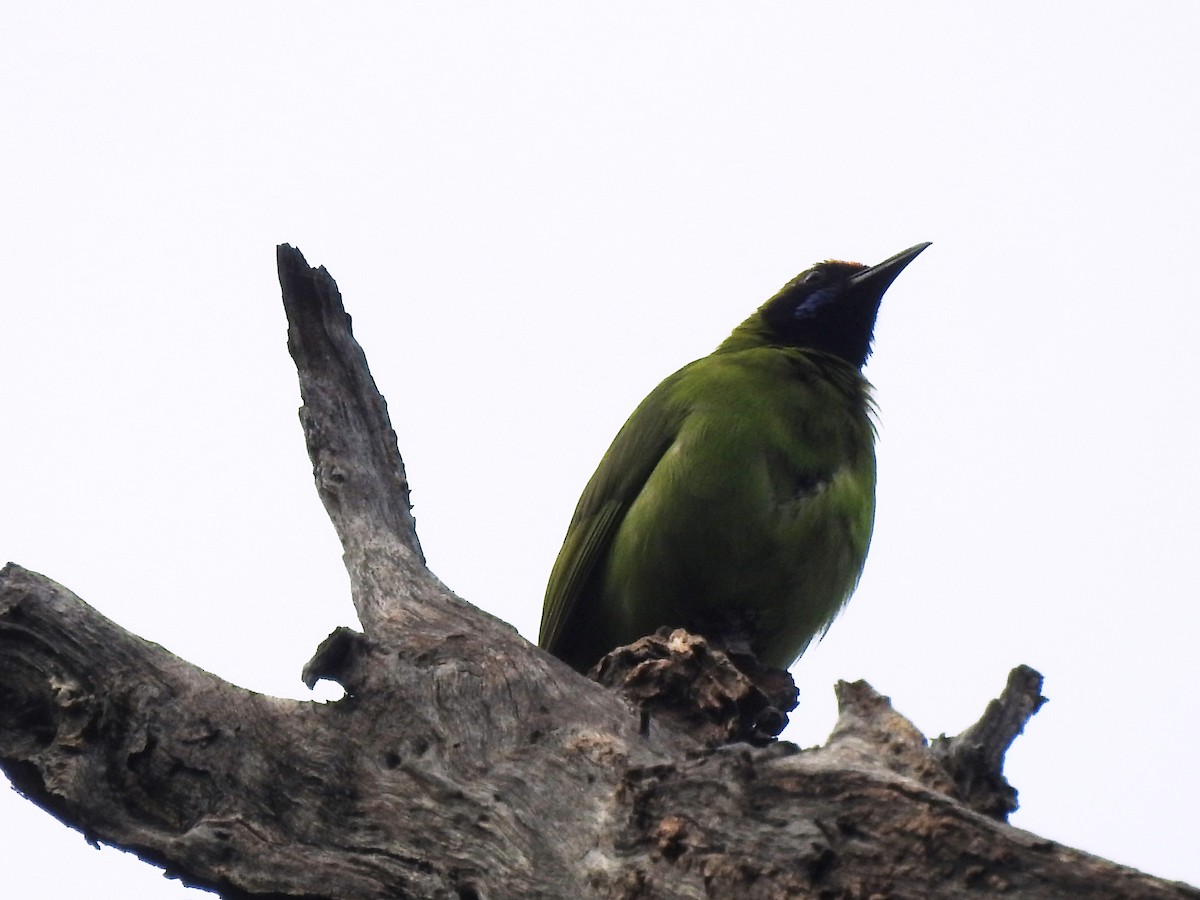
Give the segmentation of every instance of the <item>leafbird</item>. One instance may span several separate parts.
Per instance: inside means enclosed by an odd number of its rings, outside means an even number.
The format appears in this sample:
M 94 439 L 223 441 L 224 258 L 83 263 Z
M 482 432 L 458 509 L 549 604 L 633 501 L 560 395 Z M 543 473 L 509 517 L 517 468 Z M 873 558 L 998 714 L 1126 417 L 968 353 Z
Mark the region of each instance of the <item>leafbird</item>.
M 854 591 L 863 569 L 873 528 L 876 472 L 871 387 L 860 371 L 869 356 L 880 299 L 899 273 L 930 244 L 921 243 L 874 266 L 835 260 L 820 262 L 793 279 L 736 328 L 715 351 L 668 376 L 642 401 L 619 431 L 581 495 L 547 585 L 539 644 L 583 672 L 609 651 L 664 627 L 680 627 L 751 654 L 762 664 L 785 669 L 827 628 Z

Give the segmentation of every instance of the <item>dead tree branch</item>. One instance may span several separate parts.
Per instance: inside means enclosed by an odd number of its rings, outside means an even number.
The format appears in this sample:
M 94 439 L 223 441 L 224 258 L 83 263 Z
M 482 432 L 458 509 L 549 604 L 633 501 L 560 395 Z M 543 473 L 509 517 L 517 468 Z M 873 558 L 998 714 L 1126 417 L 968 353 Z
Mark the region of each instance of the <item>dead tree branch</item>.
M 0 571 L 0 766 L 23 794 L 89 837 L 133 851 L 185 882 L 234 898 L 603 898 L 963 897 L 983 891 L 1014 897 L 1200 898 L 1200 892 L 1138 873 L 1016 830 L 1001 821 L 1012 797 L 999 769 L 1005 749 L 1038 705 L 1039 689 L 1011 689 L 977 727 L 933 747 L 866 684 L 840 685 L 841 718 L 826 747 L 803 751 L 790 744 L 712 746 L 685 729 L 686 717 L 644 716 L 632 702 L 583 678 L 520 638 L 512 628 L 459 599 L 426 570 L 408 501 L 408 486 L 394 432 L 332 278 L 285 244 L 278 256 L 292 354 L 300 376 L 303 426 L 319 493 L 341 539 L 362 632 L 340 629 L 324 643 L 306 669 L 305 680 L 332 677 L 348 688 L 345 699 L 327 704 L 281 700 L 242 690 L 121 629 L 52 580 L 11 564 Z

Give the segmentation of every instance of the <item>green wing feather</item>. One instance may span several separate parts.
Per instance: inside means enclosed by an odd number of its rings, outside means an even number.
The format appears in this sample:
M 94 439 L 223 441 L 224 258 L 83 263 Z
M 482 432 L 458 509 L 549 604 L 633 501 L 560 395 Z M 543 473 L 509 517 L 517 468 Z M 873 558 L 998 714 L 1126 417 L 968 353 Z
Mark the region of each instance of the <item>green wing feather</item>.
M 629 507 L 637 497 L 664 454 L 674 441 L 686 412 L 667 403 L 672 386 L 691 367 L 686 367 L 664 381 L 644 399 L 619 432 L 581 495 L 548 582 L 539 636 L 540 646 L 562 657 L 568 636 L 588 633 L 582 626 L 594 611 L 587 608 L 588 596 L 593 587 L 596 573 Z

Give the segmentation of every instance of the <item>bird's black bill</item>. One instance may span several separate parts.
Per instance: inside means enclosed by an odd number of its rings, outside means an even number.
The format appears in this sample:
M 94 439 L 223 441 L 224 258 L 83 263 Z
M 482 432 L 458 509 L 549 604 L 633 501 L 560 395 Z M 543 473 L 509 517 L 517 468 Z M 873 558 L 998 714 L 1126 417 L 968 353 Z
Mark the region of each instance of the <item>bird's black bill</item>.
M 931 242 L 923 242 L 895 255 L 880 263 L 856 273 L 846 280 L 853 288 L 868 287 L 880 297 L 904 268 L 931 244 Z

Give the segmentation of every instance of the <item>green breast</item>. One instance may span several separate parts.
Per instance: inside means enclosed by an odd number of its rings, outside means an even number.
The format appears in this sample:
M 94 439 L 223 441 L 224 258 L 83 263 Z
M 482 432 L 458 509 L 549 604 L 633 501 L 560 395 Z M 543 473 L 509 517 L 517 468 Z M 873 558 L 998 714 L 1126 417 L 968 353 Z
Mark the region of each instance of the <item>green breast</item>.
M 597 568 L 593 596 L 610 628 L 614 647 L 665 626 L 682 626 L 713 636 L 728 631 L 748 636 L 761 662 L 785 668 L 825 629 L 853 591 L 865 561 L 873 523 L 875 465 L 868 385 L 857 370 L 832 358 L 777 348 L 760 348 L 707 356 L 671 377 L 645 404 L 678 420 L 677 432 L 616 527 L 606 556 Z M 626 427 L 636 426 L 637 412 Z

